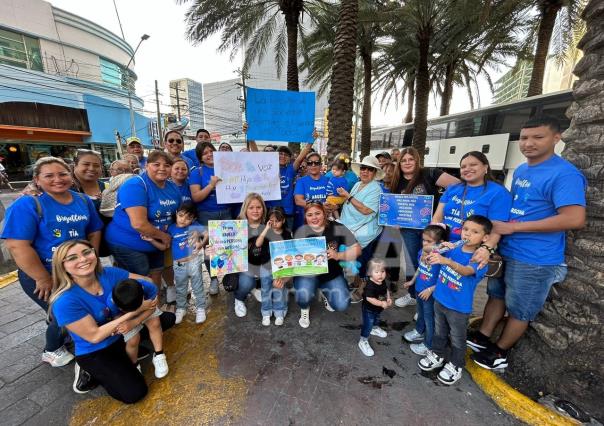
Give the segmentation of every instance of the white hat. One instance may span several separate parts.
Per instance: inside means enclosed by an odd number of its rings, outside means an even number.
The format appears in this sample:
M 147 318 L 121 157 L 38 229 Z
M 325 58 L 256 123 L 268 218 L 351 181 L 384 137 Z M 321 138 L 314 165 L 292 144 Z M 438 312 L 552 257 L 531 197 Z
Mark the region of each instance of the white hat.
M 375 156 L 369 155 L 364 157 L 360 163 L 352 163 L 351 168 L 354 173 L 360 176 L 360 167 L 365 166 L 370 167 L 376 169 L 376 173 L 375 178 L 376 180 L 380 180 L 384 178 L 384 173 L 380 166 L 378 159 Z

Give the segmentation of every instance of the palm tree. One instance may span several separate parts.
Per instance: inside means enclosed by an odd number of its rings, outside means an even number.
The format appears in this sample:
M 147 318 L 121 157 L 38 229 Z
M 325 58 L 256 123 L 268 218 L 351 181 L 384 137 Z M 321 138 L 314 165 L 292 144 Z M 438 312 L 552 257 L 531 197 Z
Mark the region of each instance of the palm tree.
M 534 96 L 542 93 L 545 66 L 550 48 L 550 43 L 557 18 L 564 20 L 559 24 L 563 26 L 563 46 L 559 47 L 563 50 L 570 44 L 572 37 L 572 31 L 580 21 L 579 16 L 586 0 L 536 0 L 529 3 L 529 7 L 536 7 L 539 13 L 533 23 L 533 31 L 529 34 L 525 48 L 535 48 L 533 60 L 533 68 L 529 85 L 527 96 Z M 566 13 L 559 14 L 564 8 Z
M 588 180 L 589 188 L 587 195 L 587 225 L 583 230 L 571 232 L 567 238 L 566 258 L 569 268 L 566 280 L 552 288 L 549 299 L 540 315 L 530 326 L 525 336 L 512 352 L 509 373 L 512 384 L 535 394 L 539 391 L 550 393 L 573 402 L 600 420 L 604 419 L 604 406 L 602 402 L 604 371 L 602 367 L 602 355 L 604 351 L 604 293 L 603 282 L 604 270 L 603 229 L 604 205 L 602 194 L 604 187 L 604 151 L 602 119 L 601 112 L 604 107 L 604 73 L 601 66 L 604 61 L 604 0 L 591 0 L 584 10 L 583 15 L 588 30 L 578 46 L 585 54 L 573 71 L 579 78 L 573 93 L 575 101 L 567 113 L 572 119 L 570 128 L 562 135 L 566 145 L 563 156 L 580 168 Z
M 331 159 L 340 152 L 351 153 L 351 138 L 354 92 L 354 80 L 357 37 L 358 13 L 359 9 L 358 0 L 342 0 L 341 3 L 338 23 L 334 46 L 334 64 L 332 69 L 328 119 L 329 124 L 328 149 L 328 154 Z

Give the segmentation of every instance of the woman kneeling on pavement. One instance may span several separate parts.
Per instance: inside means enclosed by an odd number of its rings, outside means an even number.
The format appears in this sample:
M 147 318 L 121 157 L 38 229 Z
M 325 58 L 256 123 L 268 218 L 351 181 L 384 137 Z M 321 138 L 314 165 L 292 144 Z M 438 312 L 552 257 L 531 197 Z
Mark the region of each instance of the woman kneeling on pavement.
M 144 398 L 147 393 L 147 386 L 143 376 L 126 351 L 126 345 L 122 336 L 148 319 L 155 311 L 154 300 L 145 300 L 137 310 L 115 317 L 112 313 L 112 289 L 120 282 L 127 279 L 146 280 L 147 278 L 113 267 L 102 268 L 94 248 L 87 240 L 72 240 L 59 245 L 53 256 L 53 290 L 50 300 L 50 315 L 62 327 L 66 327 L 75 345 L 76 364 L 73 390 L 78 393 L 85 393 L 94 388 L 98 383 L 104 387 L 110 396 L 124 403 L 134 403 Z M 153 362 L 157 369 L 159 364 L 166 362 L 163 353 L 154 355 Z M 167 363 L 164 367 L 167 373 Z
M 25 195 L 15 201 L 7 210 L 4 227 L 1 238 L 6 240 L 6 245 L 18 267 L 18 276 L 21 286 L 27 295 L 45 311 L 49 310 L 47 302 L 52 288 L 51 265 L 53 251 L 66 240 L 87 238 L 94 247 L 98 248 L 101 240 L 101 230 L 103 225 L 90 198 L 70 190 L 73 181 L 69 166 L 61 158 L 45 157 L 36 162 L 33 169 L 33 182 L 37 195 Z M 63 332 L 54 321 L 50 321 L 46 331 L 46 345 L 41 359 L 54 367 L 64 366 L 73 359 L 73 355 L 65 349 Z
M 322 237 L 326 238 L 328 264 L 328 273 L 312 276 L 294 277 L 294 286 L 296 293 L 296 301 L 301 309 L 301 315 L 299 321 L 300 327 L 307 328 L 310 324 L 309 316 L 310 304 L 315 295 L 317 287 L 321 290 L 329 306 L 336 311 L 343 311 L 350 305 L 350 294 L 340 261 L 355 261 L 361 253 L 361 247 L 351 232 L 342 224 L 329 221 L 323 204 L 318 201 L 312 201 L 307 203 L 304 209 L 305 224 L 296 231 L 295 239 L 303 238 Z

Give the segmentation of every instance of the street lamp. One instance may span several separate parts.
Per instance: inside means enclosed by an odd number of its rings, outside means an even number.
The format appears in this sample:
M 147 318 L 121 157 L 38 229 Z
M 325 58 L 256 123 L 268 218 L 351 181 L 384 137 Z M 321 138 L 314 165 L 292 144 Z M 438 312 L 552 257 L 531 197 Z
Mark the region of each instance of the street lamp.
M 147 40 L 150 36 L 146 34 L 143 34 L 131 57 L 125 68 L 125 72 L 127 73 L 127 80 L 128 100 L 129 104 L 130 118 L 131 136 L 136 136 L 136 132 L 134 116 L 134 111 L 132 105 L 132 91 L 131 86 L 133 83 L 130 78 L 130 74 L 129 67 L 132 62 L 133 62 L 135 55 L 143 41 Z

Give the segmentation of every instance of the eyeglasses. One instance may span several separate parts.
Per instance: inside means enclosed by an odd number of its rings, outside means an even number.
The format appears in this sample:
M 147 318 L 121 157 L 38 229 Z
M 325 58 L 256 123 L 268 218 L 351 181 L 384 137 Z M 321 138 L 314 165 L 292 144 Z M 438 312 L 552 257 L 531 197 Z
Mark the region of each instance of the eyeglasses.
M 81 256 L 86 257 L 93 255 L 95 252 L 94 248 L 88 248 L 83 250 L 80 254 L 80 255 L 76 254 L 70 255 L 65 257 L 63 261 L 64 263 L 67 262 L 73 262 L 79 260 Z
M 363 165 L 360 166 L 360 171 L 369 171 L 373 172 L 377 170 L 376 169 L 372 167 Z
M 183 140 L 181 139 L 175 139 L 171 138 L 166 141 L 169 143 L 182 144 L 183 142 Z
M 307 166 L 319 166 L 323 163 L 320 161 L 308 161 L 306 162 Z

